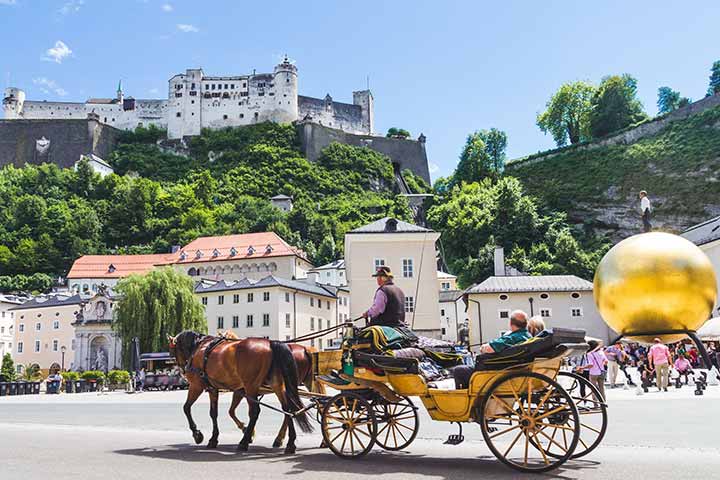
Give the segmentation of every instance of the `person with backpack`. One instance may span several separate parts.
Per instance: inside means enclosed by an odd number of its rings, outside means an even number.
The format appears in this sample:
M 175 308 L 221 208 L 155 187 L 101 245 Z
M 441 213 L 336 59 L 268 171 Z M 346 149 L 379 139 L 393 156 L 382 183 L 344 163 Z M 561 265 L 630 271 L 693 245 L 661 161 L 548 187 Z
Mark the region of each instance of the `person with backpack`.
M 592 385 L 596 386 L 600 393 L 602 398 L 598 400 L 604 401 L 606 397 L 604 385 L 605 380 L 606 368 L 608 360 L 602 349 L 599 341 L 595 340 L 588 340 L 589 349 L 585 356 L 585 361 L 586 365 L 583 368 L 589 372 L 589 379 Z

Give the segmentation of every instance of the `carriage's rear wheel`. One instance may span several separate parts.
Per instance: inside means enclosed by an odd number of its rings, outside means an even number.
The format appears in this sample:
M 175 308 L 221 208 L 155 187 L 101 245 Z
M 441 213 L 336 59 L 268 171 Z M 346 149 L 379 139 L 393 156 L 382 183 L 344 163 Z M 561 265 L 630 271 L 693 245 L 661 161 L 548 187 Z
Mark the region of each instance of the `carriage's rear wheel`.
M 347 392 L 341 392 L 326 403 L 323 409 L 321 420 L 322 433 L 325 444 L 339 457 L 346 459 L 352 459 L 361 457 L 367 454 L 374 446 L 377 428 L 373 407 L 364 399 L 355 393 Z
M 573 399 L 578 410 L 580 418 L 580 434 L 578 446 L 571 458 L 579 458 L 588 454 L 600 444 L 606 433 L 608 422 L 607 405 L 597 387 L 580 375 L 570 372 L 559 372 L 557 380 Z
M 419 429 L 419 418 L 417 409 L 409 398 L 403 396 L 401 401 L 396 403 L 387 402 L 384 398 L 380 397 L 375 400 L 372 405 L 374 409 L 377 425 L 376 443 L 385 450 L 393 451 L 402 450 L 411 444 L 416 437 Z
M 483 420 L 481 426 L 483 436 L 489 448 L 500 461 L 517 470 L 524 472 L 545 472 L 558 467 L 571 458 L 578 443 L 580 432 L 580 424 L 578 411 L 572 398 L 558 383 L 545 375 L 529 372 L 515 372 L 501 377 L 485 392 L 480 405 Z

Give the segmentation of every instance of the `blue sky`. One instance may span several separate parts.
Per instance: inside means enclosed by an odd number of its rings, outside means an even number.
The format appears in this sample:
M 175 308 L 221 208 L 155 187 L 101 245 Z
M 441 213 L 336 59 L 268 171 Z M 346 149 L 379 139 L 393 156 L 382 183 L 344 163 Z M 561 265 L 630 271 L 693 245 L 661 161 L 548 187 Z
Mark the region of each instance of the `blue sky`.
M 240 74 L 270 71 L 286 52 L 298 65 L 300 94 L 323 97 L 328 92 L 337 100 L 351 102 L 351 91 L 364 88 L 368 77 L 375 99 L 376 130 L 383 133 L 391 126 L 405 127 L 415 136 L 425 133 L 433 177 L 451 173 L 468 132 L 493 126 L 509 133 L 508 156 L 512 158 L 553 147 L 552 139 L 538 130 L 534 118 L 561 82 L 580 79 L 598 82 L 603 75 L 628 72 L 638 77 L 640 98 L 649 114 L 656 114 L 656 88 L 667 85 L 696 100 L 705 95 L 711 63 L 720 59 L 720 1 L 694 1 L 508 1 L 296 1 L 254 2 L 239 0 L 193 2 L 177 0 L 0 0 L 0 68 L 3 83 L 26 89 L 29 99 L 83 100 L 89 97 L 113 96 L 120 78 L 126 94 L 139 98 L 165 98 L 168 78 L 188 68 L 200 66 L 209 74 Z

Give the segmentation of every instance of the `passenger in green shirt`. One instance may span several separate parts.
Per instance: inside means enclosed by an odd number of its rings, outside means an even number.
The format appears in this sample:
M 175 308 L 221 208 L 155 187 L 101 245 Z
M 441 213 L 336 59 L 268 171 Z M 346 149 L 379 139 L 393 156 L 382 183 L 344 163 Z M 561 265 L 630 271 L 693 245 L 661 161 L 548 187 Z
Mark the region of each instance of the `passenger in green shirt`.
M 528 319 L 527 314 L 520 310 L 515 310 L 510 316 L 510 331 L 498 338 L 493 340 L 486 344 L 482 345 L 480 349 L 481 353 L 498 353 L 512 346 L 528 340 L 531 336 L 527 329 Z

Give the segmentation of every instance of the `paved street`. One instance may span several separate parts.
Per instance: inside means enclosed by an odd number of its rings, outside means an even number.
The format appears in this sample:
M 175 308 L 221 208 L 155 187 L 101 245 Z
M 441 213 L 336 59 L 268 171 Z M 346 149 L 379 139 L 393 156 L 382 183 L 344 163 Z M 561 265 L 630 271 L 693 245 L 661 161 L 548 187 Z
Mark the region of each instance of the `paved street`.
M 225 413 L 230 399 L 229 394 L 221 397 L 220 447 L 214 451 L 193 444 L 180 407 L 186 392 L 156 392 L 133 395 L 123 393 L 12 397 L 0 397 L 0 476 L 3 480 L 26 479 L 75 479 L 87 475 L 129 479 L 230 478 L 276 478 L 287 475 L 313 479 L 361 477 L 462 479 L 467 478 L 517 478 L 518 474 L 497 462 L 483 442 L 478 426 L 466 426 L 466 442 L 456 447 L 441 444 L 447 435 L 456 431 L 450 424 L 433 422 L 422 412 L 420 433 L 407 452 L 389 453 L 376 450 L 360 461 L 344 461 L 334 456 L 329 450 L 316 448 L 320 441 L 320 432 L 300 436 L 297 455 L 286 456 L 270 447 L 280 420 L 279 415 L 266 409 L 262 413 L 258 435 L 248 454 L 236 454 L 235 447 L 241 436 Z M 709 387 L 704 397 L 694 397 L 692 388 L 635 396 L 633 391 L 609 390 L 610 426 L 604 444 L 585 459 L 569 462 L 562 468 L 546 475 L 553 478 L 585 479 L 644 478 L 651 472 L 659 473 L 659 478 L 717 478 L 720 471 L 720 445 L 717 441 L 720 422 L 717 405 L 720 398 L 720 387 Z M 207 440 L 210 433 L 207 398 L 195 404 L 194 415 Z M 243 403 L 241 411 L 246 417 L 246 407 Z

